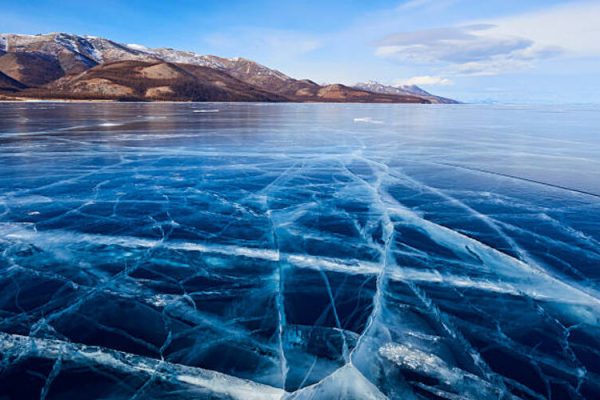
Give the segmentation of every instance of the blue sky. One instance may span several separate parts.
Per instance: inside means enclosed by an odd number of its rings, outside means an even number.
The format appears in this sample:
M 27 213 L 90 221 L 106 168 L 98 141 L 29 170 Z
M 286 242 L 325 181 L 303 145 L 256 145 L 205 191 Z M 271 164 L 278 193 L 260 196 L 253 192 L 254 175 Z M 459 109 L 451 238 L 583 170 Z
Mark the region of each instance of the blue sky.
M 65 32 L 106 37 L 121 42 L 156 47 L 169 47 L 229 57 L 240 56 L 250 58 L 298 78 L 308 78 L 325 83 L 339 82 L 349 84 L 359 81 L 374 80 L 389 84 L 415 83 L 435 93 L 468 101 L 495 101 L 509 103 L 547 103 L 600 102 L 600 1 L 512 0 L 345 0 L 277 0 L 237 1 L 186 0 L 70 1 L 30 0 L 24 1 L 0 0 L 0 31 L 15 33 Z

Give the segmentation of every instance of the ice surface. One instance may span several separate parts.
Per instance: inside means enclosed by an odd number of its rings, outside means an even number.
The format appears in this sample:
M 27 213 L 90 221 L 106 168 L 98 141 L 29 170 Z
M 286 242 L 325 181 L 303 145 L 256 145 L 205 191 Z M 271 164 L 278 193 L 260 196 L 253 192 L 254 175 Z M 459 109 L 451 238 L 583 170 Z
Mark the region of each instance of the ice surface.
M 0 109 L 0 399 L 148 399 L 152 398 L 281 399 L 600 399 L 600 203 L 600 111 L 589 107 L 535 107 L 272 104 L 4 104 Z

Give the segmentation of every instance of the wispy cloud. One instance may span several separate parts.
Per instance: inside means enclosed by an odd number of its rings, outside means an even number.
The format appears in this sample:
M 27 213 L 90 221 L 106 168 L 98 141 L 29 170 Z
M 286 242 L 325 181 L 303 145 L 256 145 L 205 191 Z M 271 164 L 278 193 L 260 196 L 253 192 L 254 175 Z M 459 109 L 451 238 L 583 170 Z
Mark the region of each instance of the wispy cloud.
M 600 3 L 596 1 L 584 1 L 582 2 L 572 2 L 564 5 L 535 12 L 527 13 L 510 17 L 497 19 L 490 21 L 496 26 L 488 33 L 492 35 L 511 34 L 529 38 L 539 46 L 546 46 L 562 48 L 567 56 L 600 56 L 600 25 L 598 21 L 600 13 Z
M 533 59 L 555 55 L 561 51 L 558 47 L 547 47 L 539 46 L 529 38 L 511 35 L 488 33 L 497 26 L 490 24 L 474 24 L 464 26 L 440 28 L 400 33 L 389 35 L 380 41 L 376 50 L 378 56 L 392 59 L 400 62 L 430 64 L 442 64 L 451 66 L 451 70 L 465 74 L 472 73 L 478 74 L 487 69 L 499 72 L 506 68 L 510 69 L 518 66 L 522 66 Z
M 377 41 L 375 55 L 405 64 L 414 64 L 429 65 L 448 74 L 473 75 L 495 75 L 534 67 L 536 62 L 547 58 L 577 56 L 600 56 L 600 26 L 597 21 L 597 17 L 600 13 L 600 3 L 580 2 L 505 18 L 477 21 L 463 25 L 396 33 L 388 35 Z M 414 4 L 422 2 L 415 0 Z
M 439 76 L 423 75 L 425 76 L 415 76 L 404 80 L 400 80 L 395 83 L 398 85 L 407 85 L 412 86 L 410 85 L 425 86 L 446 86 L 454 84 L 450 79 Z

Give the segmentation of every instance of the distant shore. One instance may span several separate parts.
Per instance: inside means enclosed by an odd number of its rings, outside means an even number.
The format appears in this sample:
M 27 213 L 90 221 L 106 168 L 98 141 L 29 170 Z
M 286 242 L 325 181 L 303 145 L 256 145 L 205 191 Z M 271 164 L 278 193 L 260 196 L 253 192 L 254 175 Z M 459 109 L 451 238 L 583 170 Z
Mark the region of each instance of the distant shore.
M 0 103 L 118 103 L 122 104 L 131 103 L 162 104 L 208 103 L 240 103 L 287 104 L 351 104 L 392 105 L 396 104 L 409 105 L 424 105 L 428 106 L 447 105 L 444 103 L 395 103 L 391 102 L 387 103 L 377 102 L 356 102 L 340 101 L 336 102 L 328 101 L 304 101 L 300 102 L 296 101 L 279 101 L 275 102 L 271 101 L 206 101 L 181 100 L 177 101 L 161 100 L 129 100 L 107 99 L 75 99 L 53 98 L 26 98 L 20 97 L 10 98 L 6 97 L 4 98 L 0 97 Z M 451 104 L 464 104 L 462 103 L 448 103 Z

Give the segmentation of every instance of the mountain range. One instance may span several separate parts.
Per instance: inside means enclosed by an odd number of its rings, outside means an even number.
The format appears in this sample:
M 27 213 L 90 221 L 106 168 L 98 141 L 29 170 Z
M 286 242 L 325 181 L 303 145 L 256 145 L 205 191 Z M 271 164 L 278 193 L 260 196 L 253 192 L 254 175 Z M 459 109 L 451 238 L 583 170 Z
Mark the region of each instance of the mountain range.
M 133 44 L 124 44 L 102 38 L 61 33 L 36 35 L 0 34 L 0 98 L 81 99 L 91 100 L 178 101 L 257 101 L 280 102 L 342 102 L 387 103 L 457 103 L 452 100 L 433 95 L 415 86 L 387 86 L 374 82 L 361 83 L 353 86 L 338 84 L 320 85 L 310 80 L 298 80 L 253 61 L 242 58 L 225 58 L 166 48 L 153 49 Z
M 357 83 L 353 85 L 354 88 L 371 92 L 383 94 L 398 95 L 402 96 L 405 95 L 409 95 L 421 97 L 429 100 L 433 103 L 442 104 L 454 104 L 459 103 L 455 100 L 433 95 L 430 93 L 415 85 L 396 85 L 398 86 L 385 85 L 375 81 L 369 81 L 362 83 Z

